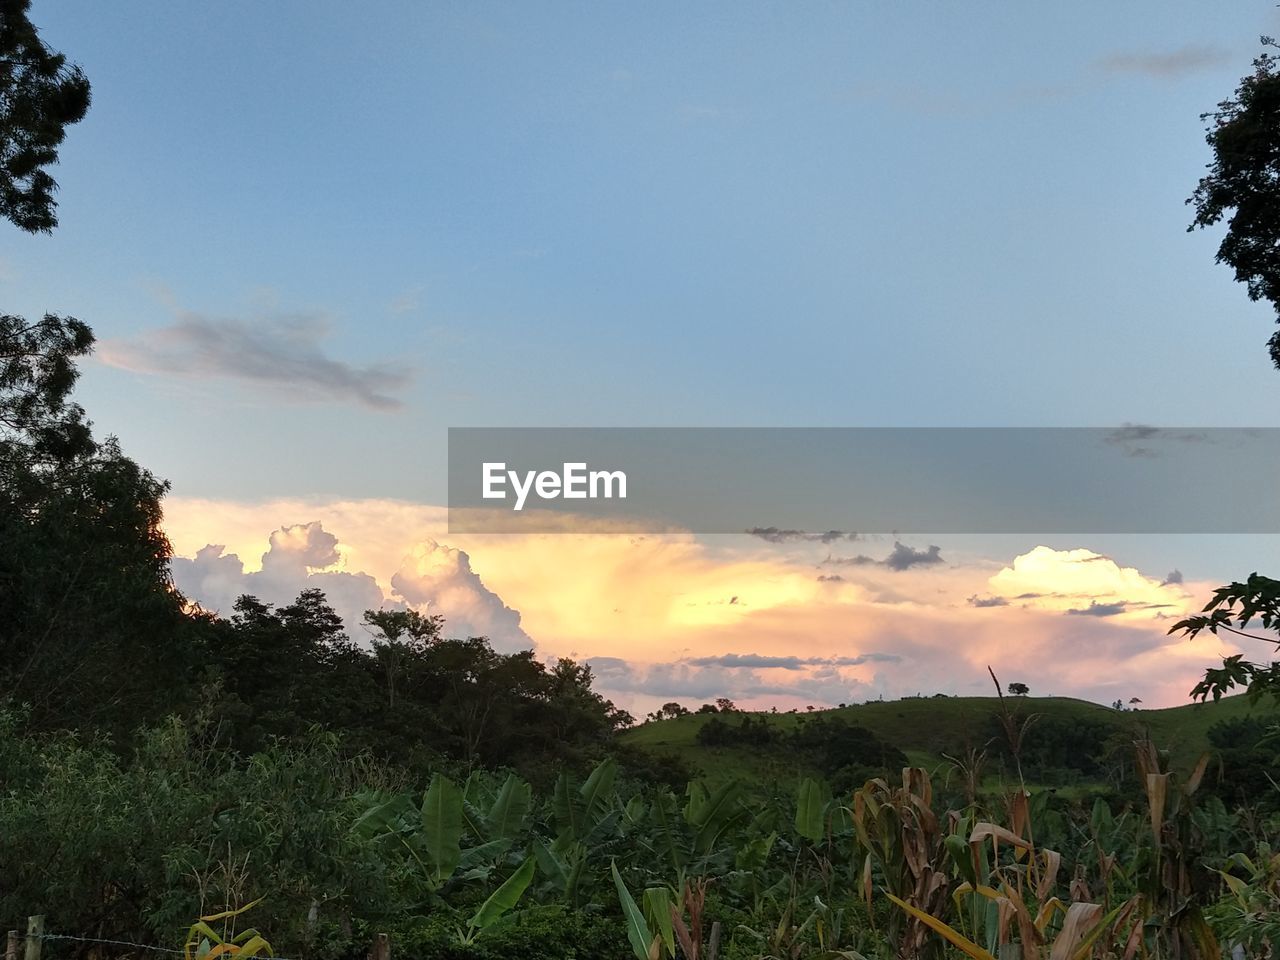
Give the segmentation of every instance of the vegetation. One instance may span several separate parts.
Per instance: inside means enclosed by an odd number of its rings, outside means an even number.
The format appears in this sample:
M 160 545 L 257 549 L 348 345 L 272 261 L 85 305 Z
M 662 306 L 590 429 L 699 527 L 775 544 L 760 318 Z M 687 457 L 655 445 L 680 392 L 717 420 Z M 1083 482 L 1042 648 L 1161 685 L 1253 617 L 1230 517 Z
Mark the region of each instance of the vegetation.
M 30 0 L 0 0 L 0 115 L 0 214 L 21 228 L 31 232 L 49 232 L 57 224 L 56 203 L 52 197 L 58 186 L 46 168 L 58 162 L 57 150 L 64 138 L 65 128 L 84 118 L 90 104 L 90 84 L 81 70 L 44 44 L 28 17 Z
M 686 960 L 983 960 L 1273 957 L 1280 934 L 1280 871 L 1275 694 L 1280 693 L 1280 665 L 1230 657 L 1195 689 L 1202 703 L 1172 711 L 1115 711 L 1075 700 L 1030 699 L 1027 684 L 996 685 L 998 698 L 919 698 L 802 715 L 752 715 L 724 697 L 695 711 L 667 702 L 641 727 L 594 690 L 589 666 L 496 652 L 484 637 L 450 637 L 445 621 L 412 611 L 368 611 L 372 648 L 357 646 L 318 590 L 280 607 L 242 596 L 227 619 L 197 609 L 172 587 L 160 519 L 166 485 L 94 432 L 70 393 L 94 335 L 79 319 L 48 315 L 37 321 L 0 316 L 0 798 L 0 922 L 13 929 L 31 912 L 89 942 L 85 957 L 136 956 L 134 944 L 170 945 L 191 960 L 276 955 L 319 960 L 363 957 L 373 935 L 388 932 L 404 957 Z M 0 210 L 22 230 L 47 230 L 56 224 L 49 173 L 64 130 L 88 109 L 88 81 L 38 40 L 23 0 L 0 0 Z M 1270 281 L 1272 167 L 1250 168 L 1272 130 L 1275 62 L 1266 56 L 1216 118 L 1217 167 L 1197 193 L 1203 224 L 1237 208 L 1225 253 L 1255 295 L 1276 300 Z M 1269 643 L 1280 624 L 1280 583 L 1256 575 L 1218 590 L 1202 614 L 1175 625 L 1174 632 L 1226 631 Z M 1252 697 L 1222 698 L 1241 685 Z
M 1212 226 L 1227 218 L 1229 226 L 1217 252 L 1217 260 L 1233 268 L 1236 280 L 1245 283 L 1251 300 L 1267 299 L 1280 313 L 1280 159 L 1280 59 L 1268 52 L 1253 60 L 1253 73 L 1243 78 L 1232 97 L 1222 101 L 1214 111 L 1204 114 L 1201 119 L 1209 121 L 1206 138 L 1213 152 L 1213 163 L 1187 203 L 1194 204 L 1196 216 L 1188 230 Z M 1269 340 L 1270 355 L 1276 367 L 1280 369 L 1280 331 Z M 1262 37 L 1263 46 L 1277 47 L 1274 38 Z

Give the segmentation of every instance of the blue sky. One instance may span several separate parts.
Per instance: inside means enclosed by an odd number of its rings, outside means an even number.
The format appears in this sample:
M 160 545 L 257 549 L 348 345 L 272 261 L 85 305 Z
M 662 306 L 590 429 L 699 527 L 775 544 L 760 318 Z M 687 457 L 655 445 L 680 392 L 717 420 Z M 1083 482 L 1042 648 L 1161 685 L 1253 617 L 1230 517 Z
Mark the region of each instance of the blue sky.
M 92 324 L 105 346 L 84 377 L 81 398 L 97 424 L 188 499 L 384 498 L 443 503 L 445 428 L 462 425 L 1279 425 L 1280 380 L 1263 349 L 1273 317 L 1212 261 L 1217 235 L 1186 233 L 1188 197 L 1209 158 L 1199 114 L 1230 93 L 1267 33 L 1280 33 L 1274 3 L 1103 3 L 528 4 L 229 0 L 215 4 L 34 0 L 32 16 L 48 42 L 82 64 L 94 84 L 94 106 L 61 152 L 61 225 L 52 238 L 0 233 L 0 275 L 8 311 L 71 313 Z M 1215 556 L 1214 575 L 1247 573 L 1228 564 L 1280 558 L 1271 538 L 1177 547 Z M 1145 541 L 1131 555 L 1156 567 L 1170 547 Z

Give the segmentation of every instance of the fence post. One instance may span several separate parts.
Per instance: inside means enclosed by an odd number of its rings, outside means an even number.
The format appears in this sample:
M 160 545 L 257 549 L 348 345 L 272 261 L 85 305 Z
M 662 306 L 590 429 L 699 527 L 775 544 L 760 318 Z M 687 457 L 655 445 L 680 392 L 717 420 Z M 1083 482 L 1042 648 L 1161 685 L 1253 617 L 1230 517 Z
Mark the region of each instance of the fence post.
M 721 938 L 722 926 L 720 921 L 714 921 L 711 926 L 709 947 L 708 952 L 708 960 L 718 960 L 719 949 Z
M 24 960 L 40 960 L 45 917 L 41 915 L 28 916 L 28 927 L 25 948 Z
M 371 960 L 390 960 L 391 953 L 390 948 L 389 934 L 384 933 L 378 933 L 372 947 Z
M 18 930 L 8 930 L 5 956 L 6 960 L 18 960 L 18 945 L 20 934 Z

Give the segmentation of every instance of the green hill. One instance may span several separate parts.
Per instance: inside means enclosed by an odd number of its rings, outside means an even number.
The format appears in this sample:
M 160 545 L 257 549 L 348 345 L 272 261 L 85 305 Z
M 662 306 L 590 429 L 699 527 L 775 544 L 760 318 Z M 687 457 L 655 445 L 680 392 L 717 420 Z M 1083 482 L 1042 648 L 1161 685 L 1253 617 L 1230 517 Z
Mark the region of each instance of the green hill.
M 970 746 L 980 749 L 998 735 L 999 700 L 994 697 L 935 697 L 869 703 L 824 711 L 749 714 L 783 730 L 792 729 L 806 717 L 829 717 L 862 726 L 906 753 L 911 762 L 931 769 L 949 765 L 944 755 L 962 757 Z M 1163 750 L 1168 750 L 1174 769 L 1188 769 L 1209 746 L 1207 730 L 1219 721 L 1253 715 L 1280 723 L 1280 709 L 1267 700 L 1253 705 L 1245 696 L 1236 696 L 1213 702 L 1153 710 L 1118 711 L 1092 702 L 1068 698 L 1006 698 L 1004 703 L 1023 719 L 1034 714 L 1033 725 L 1050 726 L 1054 722 L 1107 729 L 1121 747 L 1129 740 L 1148 736 Z M 658 756 L 676 756 L 713 782 L 736 776 L 760 782 L 789 781 L 814 772 L 784 750 L 758 750 L 741 747 L 708 747 L 698 742 L 697 733 L 713 714 L 697 714 L 646 723 L 625 734 L 624 741 Z M 719 715 L 730 722 L 744 714 Z

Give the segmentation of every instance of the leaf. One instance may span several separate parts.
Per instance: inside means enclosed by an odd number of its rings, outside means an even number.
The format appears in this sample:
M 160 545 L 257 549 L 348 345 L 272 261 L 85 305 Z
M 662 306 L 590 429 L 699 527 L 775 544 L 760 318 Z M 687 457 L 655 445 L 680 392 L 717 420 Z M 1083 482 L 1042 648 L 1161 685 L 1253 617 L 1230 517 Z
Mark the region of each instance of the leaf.
M 531 787 L 514 774 L 509 774 L 486 817 L 485 825 L 490 839 L 503 839 L 514 840 L 522 827 L 531 802 Z
M 617 768 L 616 762 L 611 758 L 598 764 L 579 791 L 582 802 L 583 817 L 593 825 L 602 818 L 609 805 L 609 792 L 612 788 L 616 776 Z
M 237 916 L 260 904 L 266 897 L 261 897 L 238 908 L 228 910 L 215 914 L 200 917 L 200 920 L 210 923 Z
M 527 857 L 520 867 L 500 886 L 489 896 L 469 922 L 472 928 L 480 930 L 486 929 L 498 920 L 515 906 L 522 896 L 532 880 L 535 872 L 535 861 L 533 857 Z
M 691 826 L 695 827 L 694 850 L 698 853 L 708 853 L 714 846 L 721 833 L 727 828 L 740 811 L 739 802 L 743 786 L 735 780 L 723 784 L 703 801 L 689 811 L 688 818 Z
M 1195 794 L 1199 787 L 1210 760 L 1210 754 L 1206 752 L 1200 756 L 1194 769 L 1182 787 L 1183 795 L 1190 796 Z
M 614 861 L 611 865 L 611 871 L 625 918 L 628 938 L 637 960 L 649 960 L 651 943 L 653 939 L 643 915 L 628 891 Z
M 1071 960 L 1081 946 L 1087 932 L 1094 931 L 1100 933 L 1101 924 L 1096 923 L 1103 913 L 1102 905 L 1087 903 L 1072 903 L 1067 909 L 1061 929 L 1056 936 L 1050 952 L 1050 960 Z
M 981 822 L 976 824 L 970 838 L 971 843 L 978 842 L 989 837 L 1006 842 L 1022 850 L 1031 850 L 1031 844 L 1026 840 L 1005 828 L 989 822 Z
M 822 840 L 825 834 L 823 818 L 825 803 L 824 792 L 819 784 L 811 778 L 804 778 L 799 785 L 795 818 L 795 827 L 798 834 L 816 844 Z
M 580 835 L 579 817 L 577 807 L 570 789 L 570 782 L 567 773 L 562 771 L 557 779 L 553 795 L 553 808 L 558 834 L 563 837 L 576 838 Z
M 421 811 L 421 819 L 426 849 L 434 869 L 434 880 L 441 882 L 451 876 L 458 866 L 461 858 L 461 838 L 463 830 L 463 796 L 458 787 L 449 779 L 439 774 L 435 774 L 424 799 Z
M 1148 773 L 1146 777 L 1146 790 L 1150 813 L 1150 820 L 1155 842 L 1159 846 L 1162 827 L 1164 823 L 1164 812 L 1169 779 L 1169 773 Z
M 544 839 L 538 837 L 534 842 L 533 850 L 539 868 L 552 882 L 557 889 L 563 892 L 567 890 L 569 881 L 569 875 L 566 865 L 547 845 Z
M 264 955 L 270 957 L 274 957 L 274 952 L 268 941 L 260 936 L 255 936 L 238 949 L 236 956 L 239 958 L 244 958 L 255 957 Z
M 665 945 L 669 954 L 675 957 L 675 935 L 672 920 L 672 908 L 668 887 L 649 887 L 644 892 L 644 912 L 646 917 L 651 920 L 658 936 Z
M 969 940 L 942 921 L 894 896 L 887 893 L 889 899 L 913 917 L 932 929 L 974 960 L 997 960 L 994 956 L 986 950 Z

